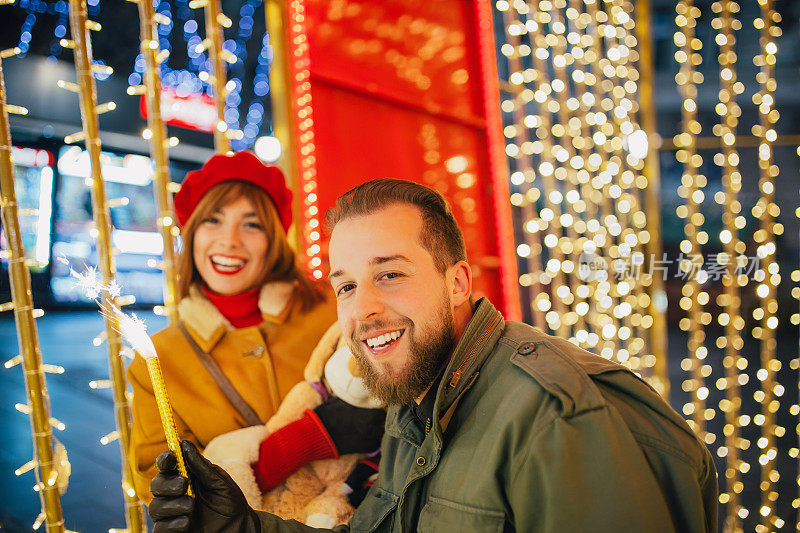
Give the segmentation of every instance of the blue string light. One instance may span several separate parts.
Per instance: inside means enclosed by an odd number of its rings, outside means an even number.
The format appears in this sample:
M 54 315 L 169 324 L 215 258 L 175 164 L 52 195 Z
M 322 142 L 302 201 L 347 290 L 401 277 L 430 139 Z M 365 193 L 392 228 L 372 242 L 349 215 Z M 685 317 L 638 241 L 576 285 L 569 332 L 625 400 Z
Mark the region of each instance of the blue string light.
M 20 29 L 20 37 L 17 45 L 20 49 L 23 56 L 28 52 L 33 34 L 33 29 L 37 19 L 37 14 L 56 15 L 58 18 L 54 30 L 54 38 L 51 42 L 49 59 L 57 60 L 63 49 L 60 44 L 60 39 L 67 37 L 68 5 L 66 0 L 57 0 L 53 2 L 48 2 L 44 0 L 18 0 L 12 4 L 24 10 L 27 15 Z M 99 0 L 87 0 L 89 6 L 88 11 L 89 16 L 95 16 L 99 10 Z M 104 79 L 97 75 L 99 79 Z
M 256 58 L 257 62 L 253 82 L 253 90 L 254 96 L 249 103 L 244 126 L 241 127 L 243 138 L 239 140 L 234 140 L 230 143 L 235 151 L 251 147 L 259 133 L 263 121 L 264 109 L 262 102 L 267 96 L 269 89 L 268 75 L 271 58 L 271 49 L 266 32 L 262 39 L 262 46 L 260 52 Z M 240 78 L 244 77 L 244 61 L 246 57 L 246 42 L 251 38 L 254 25 L 253 16 L 256 12 L 256 8 L 262 4 L 262 0 L 249 0 L 240 8 L 239 15 L 238 34 L 236 40 L 236 48 L 235 52 L 240 59 L 232 69 L 232 78 L 237 82 L 237 96 L 241 89 Z
M 242 129 L 243 139 L 233 139 L 231 143 L 233 150 L 241 150 L 252 146 L 262 127 L 265 111 L 264 103 L 269 92 L 269 70 L 272 57 L 272 51 L 267 34 L 262 37 L 260 51 L 256 58 L 255 73 L 252 80 L 253 96 L 247 104 L 245 113 L 242 97 L 243 82 L 248 76 L 244 66 L 248 55 L 247 45 L 253 37 L 254 16 L 264 0 L 245 0 L 239 11 L 239 18 L 235 38 L 224 41 L 223 48 L 236 56 L 236 62 L 228 65 L 229 76 L 228 93 L 225 98 L 224 118 L 230 129 Z M 211 72 L 210 60 L 207 53 L 195 51 L 196 46 L 202 42 L 194 12 L 188 6 L 188 0 L 153 0 L 157 11 L 170 19 L 170 24 L 158 24 L 158 35 L 159 45 L 162 50 L 172 50 L 173 33 L 181 35 L 185 43 L 189 61 L 186 69 L 171 69 L 167 60 L 161 64 L 162 84 L 171 88 L 180 96 L 203 92 L 212 96 L 214 87 L 200 79 L 199 72 Z M 18 45 L 24 55 L 29 49 L 38 12 L 57 16 L 49 51 L 49 59 L 58 60 L 63 50 L 59 40 L 68 37 L 68 0 L 16 0 L 14 4 L 25 10 L 27 16 L 21 27 Z M 140 52 L 134 60 L 133 70 L 126 79 L 130 85 L 141 85 L 146 67 L 144 58 Z M 99 0 L 87 0 L 89 15 L 94 18 L 99 12 Z M 105 80 L 109 75 L 97 72 L 94 77 Z M 100 65 L 105 62 L 96 60 Z M 180 31 L 172 32 L 177 27 Z

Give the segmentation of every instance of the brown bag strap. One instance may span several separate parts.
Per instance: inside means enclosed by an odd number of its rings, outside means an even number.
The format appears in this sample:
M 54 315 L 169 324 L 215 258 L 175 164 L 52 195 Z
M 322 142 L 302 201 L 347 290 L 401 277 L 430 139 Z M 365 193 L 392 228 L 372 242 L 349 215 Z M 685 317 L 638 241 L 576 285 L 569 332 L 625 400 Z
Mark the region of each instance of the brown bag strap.
M 188 342 L 202 363 L 231 404 L 250 426 L 260 425 L 264 424 L 251 406 L 247 403 L 234 387 L 230 381 L 225 375 L 219 365 L 209 354 L 202 350 L 188 331 L 182 321 L 178 322 L 178 326 Z

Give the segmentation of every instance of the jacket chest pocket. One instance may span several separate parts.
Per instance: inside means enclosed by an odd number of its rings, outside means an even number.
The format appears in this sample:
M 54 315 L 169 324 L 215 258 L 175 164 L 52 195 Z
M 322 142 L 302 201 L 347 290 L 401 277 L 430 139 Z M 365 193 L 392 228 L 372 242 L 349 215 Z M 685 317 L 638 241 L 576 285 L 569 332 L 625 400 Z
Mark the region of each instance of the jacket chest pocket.
M 429 497 L 421 512 L 418 524 L 419 533 L 440 532 L 452 533 L 485 532 L 503 532 L 505 523 L 505 512 L 478 508 L 435 497 Z
M 397 506 L 399 497 L 379 487 L 373 487 L 359 506 L 350 521 L 350 531 L 355 533 L 360 532 L 376 532 L 391 531 L 393 521 L 392 517 Z

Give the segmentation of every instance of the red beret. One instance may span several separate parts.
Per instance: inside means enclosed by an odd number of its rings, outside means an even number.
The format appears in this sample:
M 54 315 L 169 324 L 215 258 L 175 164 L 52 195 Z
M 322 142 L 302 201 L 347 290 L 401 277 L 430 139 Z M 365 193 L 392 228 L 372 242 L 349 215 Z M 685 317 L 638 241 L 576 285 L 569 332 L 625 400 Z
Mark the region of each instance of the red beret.
M 187 173 L 179 191 L 174 198 L 174 206 L 179 226 L 184 226 L 199 202 L 210 188 L 220 183 L 231 180 L 240 180 L 254 184 L 265 191 L 275 206 L 284 230 L 288 231 L 292 218 L 291 206 L 292 192 L 286 187 L 283 172 L 276 166 L 264 164 L 256 155 L 249 151 L 240 151 L 231 155 L 217 154 L 211 157 L 200 169 Z

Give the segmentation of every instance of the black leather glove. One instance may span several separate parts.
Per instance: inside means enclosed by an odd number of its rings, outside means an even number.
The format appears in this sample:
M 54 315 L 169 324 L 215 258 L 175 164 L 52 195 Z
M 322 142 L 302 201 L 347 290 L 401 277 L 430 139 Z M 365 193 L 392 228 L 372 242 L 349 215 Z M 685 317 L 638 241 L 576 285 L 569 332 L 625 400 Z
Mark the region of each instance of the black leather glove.
M 379 449 L 384 430 L 386 411 L 382 409 L 373 409 L 356 407 L 338 398 L 334 399 L 317 407 L 314 411 L 330 436 L 340 455 L 355 453 L 370 453 Z
M 180 445 L 194 493 L 194 498 L 186 495 L 188 480 L 177 473 L 177 459 L 170 451 L 164 452 L 157 458 L 156 465 L 159 471 L 151 483 L 150 488 L 154 497 L 148 508 L 148 512 L 154 522 L 154 533 L 192 532 L 261 533 L 260 522 L 255 512 L 247 503 L 241 490 L 225 471 L 204 458 L 193 444 L 184 440 Z

